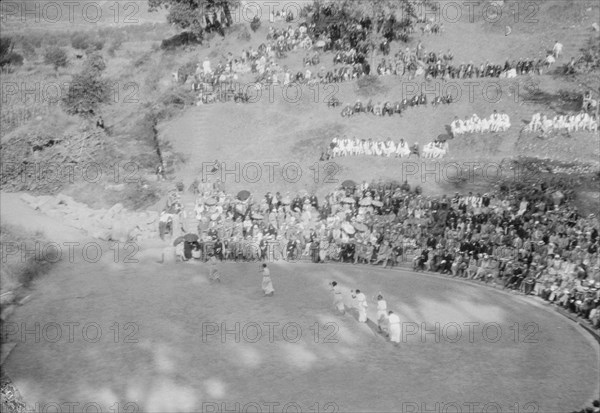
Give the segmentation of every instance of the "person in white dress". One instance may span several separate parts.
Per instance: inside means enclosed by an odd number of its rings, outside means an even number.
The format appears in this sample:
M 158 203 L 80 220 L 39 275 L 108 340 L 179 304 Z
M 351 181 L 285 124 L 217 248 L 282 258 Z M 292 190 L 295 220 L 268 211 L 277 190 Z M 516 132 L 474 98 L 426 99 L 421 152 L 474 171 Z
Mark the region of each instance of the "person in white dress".
M 558 59 L 562 53 L 563 45 L 557 41 L 556 40 L 552 50 L 555 59 Z
M 263 277 L 262 284 L 262 288 L 265 295 L 266 296 L 273 296 L 274 294 L 274 290 L 271 278 L 270 277 L 270 272 L 268 268 L 267 269 L 267 264 L 263 263 L 262 266 L 262 272 L 261 270 Z
M 345 314 L 345 306 L 343 300 L 343 295 L 340 288 L 337 283 L 338 282 L 334 281 L 330 283 L 331 287 L 331 291 L 333 292 L 333 300 L 334 306 L 342 315 Z
M 380 332 L 384 330 L 383 329 L 382 326 L 386 325 L 384 324 L 387 318 L 387 303 L 381 294 L 380 292 L 377 297 L 377 314 L 378 328 Z
M 367 310 L 368 306 L 367 302 L 366 297 L 361 291 L 357 289 L 353 294 L 352 297 L 357 300 L 357 308 L 359 313 L 359 317 L 358 321 L 364 323 L 367 321 Z
M 389 333 L 390 341 L 396 345 L 400 344 L 400 337 L 401 333 L 400 324 L 400 318 L 393 311 L 389 311 L 388 314 Z

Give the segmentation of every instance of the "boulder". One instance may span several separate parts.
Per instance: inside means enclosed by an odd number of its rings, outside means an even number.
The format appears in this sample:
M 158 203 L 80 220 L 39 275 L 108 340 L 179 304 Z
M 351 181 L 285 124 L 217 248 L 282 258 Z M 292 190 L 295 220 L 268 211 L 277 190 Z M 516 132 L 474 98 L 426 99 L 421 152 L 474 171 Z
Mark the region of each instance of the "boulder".
M 95 238 L 106 241 L 110 241 L 112 238 L 112 234 L 110 230 L 109 229 L 101 228 L 95 227 L 97 228 L 89 228 L 88 233 L 94 238 Z
M 68 205 L 72 204 L 75 202 L 72 197 L 69 196 L 61 193 L 60 193 L 56 195 L 56 198 L 59 204 L 63 204 Z
M 124 210 L 124 208 L 123 204 L 119 203 L 117 203 L 107 211 L 106 215 L 112 217 Z
M 37 198 L 27 193 L 25 193 L 21 195 L 20 198 L 22 200 L 26 203 L 31 206 L 35 206 L 33 205 L 37 204 Z
M 10 291 L 0 295 L 0 305 L 3 306 L 8 305 L 6 304 L 11 304 L 14 300 L 16 296 L 14 292 Z
M 132 227 L 131 223 L 124 220 L 116 220 L 113 224 L 113 226 L 111 238 L 113 241 L 117 241 L 123 243 L 127 242 L 129 239 L 129 234 L 133 228 Z
M 37 196 L 37 201 L 32 207 L 43 212 L 46 210 L 53 208 L 58 202 L 55 197 L 49 196 L 39 196 L 38 198 Z
M 125 184 L 123 183 L 119 184 L 112 184 L 106 185 L 106 189 L 109 190 L 120 192 L 124 190 L 125 188 Z

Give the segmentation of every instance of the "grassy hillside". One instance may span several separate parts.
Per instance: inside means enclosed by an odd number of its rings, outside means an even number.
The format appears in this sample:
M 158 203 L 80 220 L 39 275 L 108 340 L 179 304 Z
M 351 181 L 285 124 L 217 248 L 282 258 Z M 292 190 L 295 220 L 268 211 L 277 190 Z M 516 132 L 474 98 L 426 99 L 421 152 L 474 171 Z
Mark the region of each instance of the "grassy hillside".
M 225 38 L 211 34 L 203 45 L 171 51 L 159 50 L 160 40 L 176 33 L 177 29 L 164 23 L 164 14 L 149 14 L 140 2 L 139 23 L 115 24 L 109 21 L 83 25 L 91 39 L 104 39 L 102 54 L 107 64 L 105 75 L 115 86 L 114 100 L 100 111 L 110 129 L 101 161 L 135 162 L 141 183 L 128 189 L 134 192 L 152 190 L 159 194 L 173 184 L 150 184 L 157 161 L 150 119 L 158 119 L 159 140 L 169 159 L 188 159 L 176 168 L 172 177 L 188 184 L 198 176 L 203 162 L 218 160 L 232 164 L 236 162 L 278 162 L 281 166 L 293 161 L 301 165 L 303 175 L 296 183 L 289 179 L 272 182 L 266 174 L 256 183 L 230 177 L 226 187 L 233 189 L 247 188 L 260 193 L 268 190 L 291 191 L 299 189 L 326 191 L 335 186 L 335 182 L 324 182 L 328 173 L 341 181 L 348 178 L 359 180 L 407 178 L 412 185 L 421 185 L 431 192 L 446 191 L 455 187 L 432 177 L 407 174 L 406 162 L 397 159 L 351 158 L 336 160 L 334 166 L 316 165 L 322 150 L 334 137 L 345 134 L 362 138 L 384 139 L 388 137 L 425 144 L 444 132 L 455 116 L 463 117 L 476 113 L 482 118 L 496 110 L 509 114 L 513 126 L 507 133 L 461 137 L 450 142 L 450 154 L 443 162 L 499 162 L 519 155 L 596 164 L 600 154 L 596 137 L 589 133 L 575 133 L 572 137 L 556 136 L 541 141 L 534 135 L 521 135 L 520 130 L 535 112 L 555 113 L 578 109 L 577 102 L 560 102 L 560 92 L 580 93 L 588 88 L 599 89 L 597 72 L 569 79 L 552 73 L 542 76 L 522 76 L 515 79 L 479 79 L 424 82 L 421 78 L 411 81 L 394 77 L 380 78 L 380 93 L 365 96 L 355 82 L 315 87 L 304 85 L 289 94 L 302 94 L 296 103 L 282 97 L 282 89 L 264 90 L 256 103 L 241 105 L 226 103 L 200 107 L 185 106 L 194 99 L 188 87 L 175 84 L 170 74 L 179 68 L 210 58 L 214 65 L 230 51 L 235 57 L 251 45 L 254 49 L 265 42 L 269 24 L 265 7 L 261 27 L 254 34 L 241 16 Z M 439 11 L 431 16 L 444 24 L 445 32 L 442 36 L 414 34 L 408 45 L 393 43 L 391 56 L 401 48 L 422 42 L 426 51 L 453 51 L 456 63 L 473 61 L 476 65 L 486 61 L 502 64 L 505 60 L 544 55 L 556 39 L 564 43 L 564 57 L 557 63 L 562 64 L 598 39 L 598 33 L 591 30 L 591 24 L 598 20 L 599 5 L 589 1 L 545 2 L 532 6 L 528 1 L 504 2 L 501 15 L 493 15 L 494 6 L 486 1 L 471 11 L 464 7 L 458 20 L 452 18 L 449 2 L 441 2 Z M 25 32 L 16 20 L 7 18 L 3 25 L 16 41 L 16 51 L 26 55 L 25 64 L 6 76 L 7 80 L 16 84 L 51 86 L 69 81 L 82 66 L 81 51 L 73 48 L 73 39 L 81 29 L 79 24 L 30 25 L 36 30 Z M 19 86 L 18 94 L 9 96 L 9 105 L 2 105 L 2 143 L 30 139 L 41 127 L 47 135 L 76 134 L 82 129 L 81 119 L 62 113 L 60 108 L 41 99 L 24 96 Z M 328 109 L 325 102 L 332 95 L 347 103 L 357 100 L 390 101 L 424 91 L 430 99 L 441 91 L 460 97 L 450 106 L 410 108 L 405 114 L 385 119 L 363 114 L 349 120 L 341 118 L 339 109 Z M 123 183 L 105 181 L 102 191 L 97 191 L 97 183 L 82 182 L 61 186 L 61 190 L 92 197 L 88 202 L 108 205 L 123 194 L 109 189 L 109 185 Z M 69 53 L 69 66 L 56 70 L 43 63 L 43 50 L 53 43 L 62 45 Z M 277 63 L 295 72 L 301 69 L 305 50 L 291 52 Z M 327 53 L 321 57 L 322 67 L 332 68 L 333 54 Z M 243 87 L 254 81 L 254 75 L 244 75 L 238 80 Z M 543 91 L 547 99 L 532 99 L 531 90 Z M 273 26 L 288 27 L 288 23 L 276 22 Z M 111 4 L 104 2 L 102 6 L 110 11 Z M 245 31 L 250 32 L 250 38 L 239 35 Z M 511 26 L 511 34 L 506 35 L 506 26 Z

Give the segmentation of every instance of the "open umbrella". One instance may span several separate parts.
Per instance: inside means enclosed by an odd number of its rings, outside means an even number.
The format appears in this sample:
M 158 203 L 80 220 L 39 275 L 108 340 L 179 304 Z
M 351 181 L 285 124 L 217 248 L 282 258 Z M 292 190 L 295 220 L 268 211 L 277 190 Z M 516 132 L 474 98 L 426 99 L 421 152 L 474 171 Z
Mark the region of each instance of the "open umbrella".
M 355 229 L 361 232 L 363 232 L 367 230 L 369 228 L 364 224 L 359 222 L 355 222 L 353 225 Z
M 441 142 L 445 142 L 450 139 L 450 136 L 446 134 L 440 134 L 439 136 L 438 134 L 437 140 Z
M 346 197 L 342 199 L 342 202 L 345 203 L 349 203 L 354 204 L 356 202 L 355 199 L 354 199 L 350 197 Z
M 179 236 L 181 237 L 176 238 L 173 243 L 174 246 L 176 246 L 181 243 L 185 241 L 185 238 L 183 236 Z
M 355 228 L 348 222 L 344 222 L 342 225 L 342 229 L 348 234 L 354 234 L 355 232 Z
M 324 40 L 318 40 L 315 44 L 316 47 L 319 48 L 325 47 L 326 43 Z
M 357 183 L 352 180 L 346 180 L 342 183 L 341 187 L 344 188 L 355 188 Z
M 359 203 L 360 206 L 367 206 L 371 205 L 372 201 L 372 199 L 370 198 L 364 198 L 360 200 Z
M 217 200 L 214 198 L 208 198 L 204 203 L 209 206 L 215 205 L 217 204 Z
M 384 204 L 380 201 L 374 200 L 373 202 L 372 200 L 372 205 L 376 207 L 382 207 L 383 205 Z
M 242 190 L 237 194 L 237 198 L 242 201 L 243 201 L 247 200 L 250 196 L 250 192 L 246 190 Z
M 183 236 L 184 241 L 189 242 L 195 242 L 199 240 L 199 239 L 198 235 L 190 233 L 187 234 Z

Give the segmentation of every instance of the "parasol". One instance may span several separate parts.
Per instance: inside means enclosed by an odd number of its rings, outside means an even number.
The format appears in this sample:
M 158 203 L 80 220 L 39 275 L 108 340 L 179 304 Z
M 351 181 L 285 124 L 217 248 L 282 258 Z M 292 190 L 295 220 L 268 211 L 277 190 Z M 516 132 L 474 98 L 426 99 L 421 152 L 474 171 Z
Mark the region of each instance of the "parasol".
M 364 224 L 359 222 L 357 222 L 353 224 L 353 225 L 355 229 L 362 232 L 367 231 L 368 227 Z
M 355 188 L 357 183 L 352 180 L 346 180 L 341 184 L 342 188 Z
M 450 139 L 450 136 L 446 134 L 440 134 L 439 136 L 438 134 L 437 140 L 441 142 L 445 142 Z
M 242 190 L 237 194 L 237 198 L 242 201 L 243 201 L 247 200 L 250 196 L 250 192 L 246 190 Z
M 173 243 L 174 246 L 176 246 L 181 243 L 185 241 L 185 239 L 182 235 L 181 237 L 176 238 Z
M 372 204 L 372 199 L 370 198 L 364 198 L 360 200 L 359 203 L 360 206 L 368 206 Z
M 348 234 L 354 234 L 355 232 L 355 228 L 348 222 L 344 222 L 342 225 L 342 229 Z
M 217 204 L 217 200 L 214 198 L 208 198 L 208 199 L 204 201 L 205 205 L 211 206 Z
M 189 242 L 195 242 L 199 240 L 199 239 L 198 235 L 190 233 L 189 233 L 184 236 L 183 237 L 184 241 Z
M 325 47 L 326 44 L 324 40 L 318 40 L 315 44 L 316 47 L 319 48 Z

